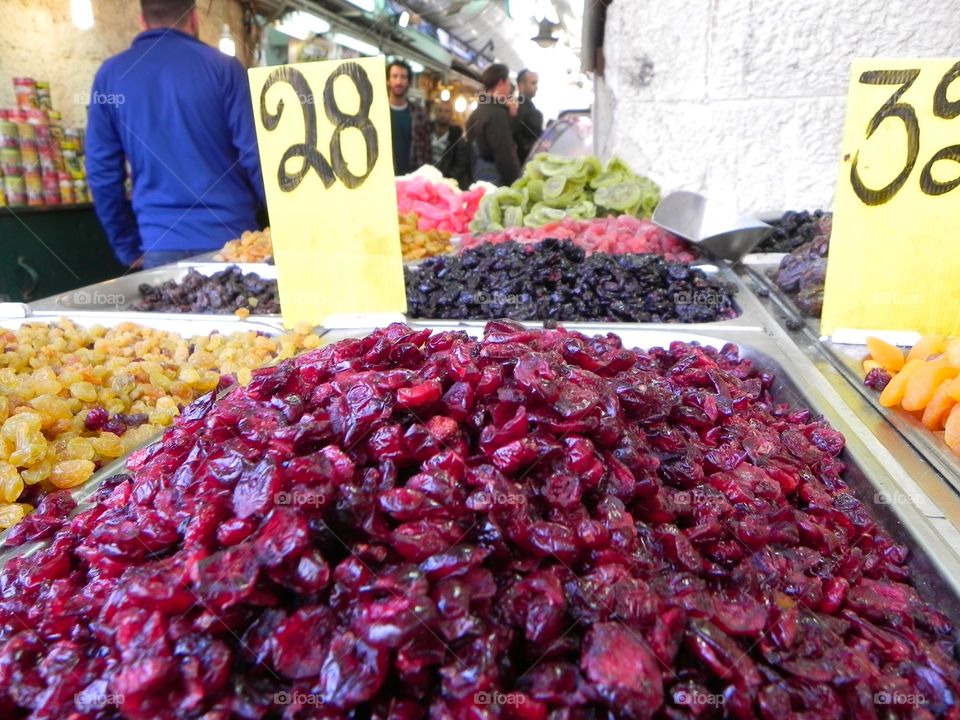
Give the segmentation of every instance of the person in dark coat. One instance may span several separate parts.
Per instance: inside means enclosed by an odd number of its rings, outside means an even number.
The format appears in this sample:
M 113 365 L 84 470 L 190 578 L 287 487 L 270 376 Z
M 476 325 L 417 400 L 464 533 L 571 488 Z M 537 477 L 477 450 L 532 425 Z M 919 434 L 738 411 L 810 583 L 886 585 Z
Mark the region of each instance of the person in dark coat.
M 534 106 L 533 99 L 536 95 L 538 87 L 538 74 L 525 68 L 518 75 L 517 81 L 518 95 L 517 101 L 519 106 L 516 116 L 513 120 L 513 136 L 517 146 L 519 159 L 522 164 L 527 160 L 531 150 L 543 133 L 543 114 Z
M 438 103 L 435 110 L 434 119 L 431 124 L 432 164 L 440 170 L 445 177 L 455 180 L 462 190 L 466 190 L 472 182 L 472 176 L 469 145 L 465 138 L 463 129 L 452 122 L 453 108 L 450 101 Z
M 485 90 L 478 99 L 478 107 L 467 120 L 467 133 L 471 144 L 475 180 L 483 180 L 502 186 L 511 184 L 520 177 L 520 163 L 513 135 L 511 120 L 507 105 L 510 89 L 509 70 L 505 65 L 497 63 L 487 67 L 481 77 Z

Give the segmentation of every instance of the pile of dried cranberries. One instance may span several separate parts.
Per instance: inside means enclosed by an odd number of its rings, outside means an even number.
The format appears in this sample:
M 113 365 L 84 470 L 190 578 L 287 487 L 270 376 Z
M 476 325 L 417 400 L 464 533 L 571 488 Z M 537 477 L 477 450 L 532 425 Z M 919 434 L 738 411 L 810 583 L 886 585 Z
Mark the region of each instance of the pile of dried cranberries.
M 957 716 L 958 671 L 950 621 L 922 601 L 907 576 L 907 551 L 879 529 L 843 481 L 843 437 L 807 412 L 772 401 L 770 374 L 756 372 L 730 345 L 719 351 L 681 343 L 647 352 L 626 349 L 615 336 L 591 338 L 564 331 L 534 331 L 494 321 L 481 340 L 394 325 L 362 339 L 346 340 L 254 374 L 253 382 L 216 402 L 212 394 L 191 405 L 159 443 L 131 458 L 132 476 L 118 476 L 101 488 L 96 506 L 64 521 L 70 502 L 55 493 L 17 531 L 17 541 L 48 538 L 45 550 L 10 562 L 0 576 L 0 714 L 3 718 L 140 719 L 310 718 L 372 720 L 599 720 L 603 718 L 852 718 Z

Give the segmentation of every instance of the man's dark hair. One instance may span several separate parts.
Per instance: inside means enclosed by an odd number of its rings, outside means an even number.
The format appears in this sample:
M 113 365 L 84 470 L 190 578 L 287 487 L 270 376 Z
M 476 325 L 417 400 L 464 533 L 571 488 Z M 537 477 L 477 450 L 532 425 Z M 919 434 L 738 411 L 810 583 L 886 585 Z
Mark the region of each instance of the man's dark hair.
M 521 84 L 526 76 L 533 72 L 529 69 L 525 68 L 518 73 L 517 78 L 517 85 Z
M 163 25 L 173 27 L 183 22 L 187 16 L 196 6 L 195 0 L 141 0 L 142 13 L 146 23 L 152 26 Z
M 388 80 L 389 78 L 392 67 L 401 67 L 406 71 L 408 83 L 413 81 L 413 74 L 411 66 L 405 61 L 399 59 L 395 59 L 388 64 L 386 72 Z
M 505 64 L 495 63 L 487 67 L 483 72 L 481 76 L 481 81 L 485 90 L 491 90 L 497 86 L 500 82 L 509 78 L 509 69 Z

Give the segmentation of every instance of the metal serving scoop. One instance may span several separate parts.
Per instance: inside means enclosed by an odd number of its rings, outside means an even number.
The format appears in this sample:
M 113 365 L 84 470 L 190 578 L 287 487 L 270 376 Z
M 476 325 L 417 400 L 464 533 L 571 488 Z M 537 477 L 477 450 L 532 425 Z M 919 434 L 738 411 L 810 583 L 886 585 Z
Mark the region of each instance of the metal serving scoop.
M 774 228 L 755 218 L 741 214 L 716 203 L 697 193 L 686 191 L 676 191 L 662 198 L 652 216 L 652 221 L 657 225 L 703 248 L 716 257 L 736 263 L 752 250 Z

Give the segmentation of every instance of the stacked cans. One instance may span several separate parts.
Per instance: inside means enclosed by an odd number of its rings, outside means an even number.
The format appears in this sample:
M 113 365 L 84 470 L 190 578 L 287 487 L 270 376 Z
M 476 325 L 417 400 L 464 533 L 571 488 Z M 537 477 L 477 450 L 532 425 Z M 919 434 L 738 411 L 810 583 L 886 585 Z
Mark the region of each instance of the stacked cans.
M 21 206 L 53 206 L 86 202 L 90 200 L 82 154 L 82 132 L 76 129 L 63 129 L 61 114 L 53 109 L 49 83 L 28 78 L 14 78 L 13 82 L 17 104 L 16 110 L 0 110 L 0 205 Z
M 19 126 L 14 116 L 17 111 L 5 111 L 0 111 L 0 171 L 3 177 L 4 199 L 6 204 L 13 206 L 22 206 L 27 204 L 25 187 L 23 175 L 23 165 L 20 147 L 20 141 Z

